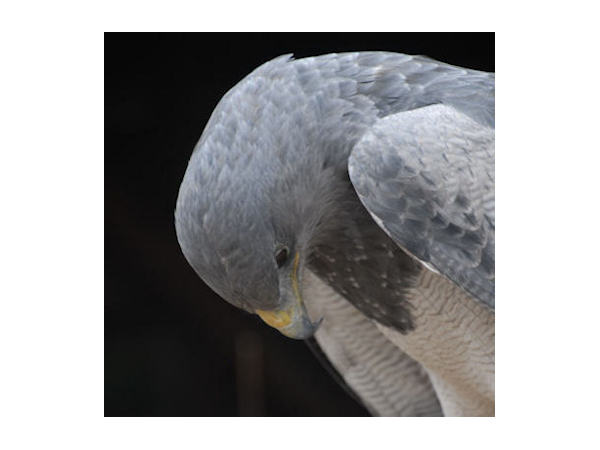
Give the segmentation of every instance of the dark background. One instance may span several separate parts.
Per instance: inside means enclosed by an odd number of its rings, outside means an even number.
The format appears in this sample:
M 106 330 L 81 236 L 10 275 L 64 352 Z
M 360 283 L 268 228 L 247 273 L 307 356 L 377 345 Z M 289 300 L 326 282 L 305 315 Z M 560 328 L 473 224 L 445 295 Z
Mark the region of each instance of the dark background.
M 223 94 L 257 66 L 283 53 L 294 53 L 296 58 L 334 52 L 362 50 L 383 50 L 426 55 L 450 64 L 494 72 L 494 34 L 199 34 L 109 34 L 105 37 L 105 416 L 235 416 L 240 415 L 299 416 L 360 416 L 369 414 L 334 381 L 303 342 L 288 339 L 265 325 L 256 317 L 237 310 L 218 297 L 197 277 L 180 252 L 174 231 L 173 212 L 179 185 L 190 155 L 212 111 Z

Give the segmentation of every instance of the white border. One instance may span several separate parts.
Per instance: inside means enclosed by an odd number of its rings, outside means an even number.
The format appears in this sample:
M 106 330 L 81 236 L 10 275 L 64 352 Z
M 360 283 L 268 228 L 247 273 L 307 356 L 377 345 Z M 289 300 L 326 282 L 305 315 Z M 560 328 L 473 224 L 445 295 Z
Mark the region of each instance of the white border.
M 429 2 L 420 5 L 384 2 L 304 2 L 285 7 L 279 2 L 234 4 L 189 2 L 104 2 L 93 5 L 57 1 L 5 5 L 2 17 L 2 203 L 3 209 L 2 308 L 0 316 L 2 355 L 2 448 L 101 448 L 278 447 L 427 448 L 536 447 L 551 444 L 579 448 L 593 438 L 598 396 L 597 342 L 598 294 L 595 287 L 598 219 L 597 137 L 597 69 L 593 13 L 573 1 L 570 10 L 559 10 L 546 3 L 518 3 L 519 8 L 474 2 Z M 103 30 L 163 31 L 198 30 L 412 31 L 497 30 L 498 296 L 497 419 L 103 419 L 103 107 Z

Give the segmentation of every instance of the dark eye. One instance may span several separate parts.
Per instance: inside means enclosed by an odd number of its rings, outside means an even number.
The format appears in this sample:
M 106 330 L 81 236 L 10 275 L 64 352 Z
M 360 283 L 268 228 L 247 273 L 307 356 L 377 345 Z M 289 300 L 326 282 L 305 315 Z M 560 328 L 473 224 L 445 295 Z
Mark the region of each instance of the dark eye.
M 280 268 L 284 265 L 287 260 L 288 256 L 288 249 L 285 247 L 278 250 L 275 255 L 276 262 L 279 268 Z

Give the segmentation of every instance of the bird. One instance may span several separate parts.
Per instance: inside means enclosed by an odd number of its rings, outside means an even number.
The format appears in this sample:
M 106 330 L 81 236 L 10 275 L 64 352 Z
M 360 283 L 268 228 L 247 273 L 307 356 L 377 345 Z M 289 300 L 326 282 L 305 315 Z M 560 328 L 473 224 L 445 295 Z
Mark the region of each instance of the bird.
M 378 51 L 327 54 L 296 59 L 289 53 L 262 64 L 229 90 L 218 103 L 192 153 L 179 190 L 175 208 L 175 230 L 183 255 L 200 278 L 225 301 L 262 319 L 285 336 L 313 343 L 352 393 L 374 416 L 495 416 L 495 74 L 454 66 L 424 56 Z

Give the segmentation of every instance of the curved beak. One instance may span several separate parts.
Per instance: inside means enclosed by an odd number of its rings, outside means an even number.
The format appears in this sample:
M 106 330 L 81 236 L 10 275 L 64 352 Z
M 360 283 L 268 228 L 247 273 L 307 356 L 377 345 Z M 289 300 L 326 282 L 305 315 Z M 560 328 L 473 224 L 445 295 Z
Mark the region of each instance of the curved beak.
M 322 318 L 314 324 L 310 319 L 301 296 L 297 276 L 299 261 L 299 253 L 297 252 L 295 256 L 292 270 L 290 276 L 293 295 L 285 299 L 281 307 L 274 311 L 266 310 L 256 310 L 256 312 L 262 320 L 270 326 L 276 329 L 286 336 L 295 339 L 306 339 L 312 336 L 316 331 L 322 321 Z

